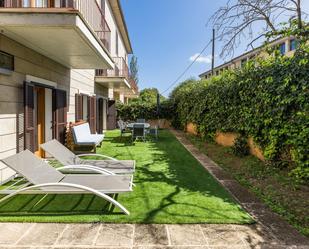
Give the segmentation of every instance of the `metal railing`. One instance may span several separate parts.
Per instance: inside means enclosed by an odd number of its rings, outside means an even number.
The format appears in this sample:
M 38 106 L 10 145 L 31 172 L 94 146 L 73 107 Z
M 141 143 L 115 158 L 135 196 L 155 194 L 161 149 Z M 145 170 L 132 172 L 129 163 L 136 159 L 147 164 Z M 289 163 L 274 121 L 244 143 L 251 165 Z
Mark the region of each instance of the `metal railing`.
M 127 64 L 123 57 L 113 57 L 113 59 L 115 63 L 115 68 L 113 69 L 97 69 L 96 72 L 96 76 L 113 77 L 123 77 L 128 79 L 129 77 L 129 69 Z
M 113 59 L 115 63 L 115 68 L 113 69 L 97 69 L 96 72 L 96 76 L 107 77 L 122 77 L 126 78 L 131 87 L 137 92 L 138 90 L 137 84 L 136 84 L 135 80 L 131 77 L 129 68 L 127 63 L 123 57 L 113 57 Z
M 105 19 L 105 16 L 102 10 L 98 4 L 96 0 L 35 0 L 37 1 L 29 0 L 0 0 L 0 8 L 31 8 L 31 9 L 35 8 L 42 9 L 46 8 L 51 9 L 64 9 L 75 10 L 79 11 L 81 15 L 96 34 L 97 36 L 102 42 L 108 51 L 110 51 L 110 44 L 111 40 L 110 29 Z

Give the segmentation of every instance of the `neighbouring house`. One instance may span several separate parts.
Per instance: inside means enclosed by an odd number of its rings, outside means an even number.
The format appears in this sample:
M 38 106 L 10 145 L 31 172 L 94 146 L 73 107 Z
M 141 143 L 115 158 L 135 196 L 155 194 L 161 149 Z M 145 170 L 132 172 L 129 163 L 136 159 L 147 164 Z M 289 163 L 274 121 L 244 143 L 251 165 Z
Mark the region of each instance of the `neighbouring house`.
M 214 68 L 214 75 L 217 76 L 221 74 L 225 70 L 235 69 L 240 68 L 251 59 L 258 56 L 267 56 L 266 52 L 265 54 L 264 46 L 261 46 L 255 49 L 254 49 L 234 58 L 233 59 Z M 289 56 L 293 55 L 297 45 L 295 38 L 291 37 L 285 37 L 283 38 L 277 39 L 272 42 L 271 42 L 270 46 L 274 46 L 278 47 L 279 50 L 282 55 L 286 55 Z M 208 79 L 212 77 L 212 70 L 209 70 L 199 75 L 200 78 L 204 79 Z
M 39 145 L 51 139 L 55 138 L 64 143 L 67 123 L 83 120 L 89 122 L 92 132 L 102 133 L 106 128 L 112 128 L 115 121 L 114 107 L 116 99 L 123 102 L 138 95 L 138 89 L 135 83 L 130 77 L 128 66 L 128 54 L 133 53 L 124 17 L 119 0 L 0 0 L 0 158 L 4 158 L 26 149 L 30 150 L 40 157 L 45 156 Z M 6 181 L 15 173 L 0 164 L 0 184 Z

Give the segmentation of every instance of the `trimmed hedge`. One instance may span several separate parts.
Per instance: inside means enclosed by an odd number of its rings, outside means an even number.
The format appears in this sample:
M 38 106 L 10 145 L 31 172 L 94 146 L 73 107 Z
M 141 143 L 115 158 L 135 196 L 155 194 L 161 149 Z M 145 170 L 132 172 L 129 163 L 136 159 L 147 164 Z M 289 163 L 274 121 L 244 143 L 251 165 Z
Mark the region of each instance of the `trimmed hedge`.
M 158 116 L 157 111 L 157 104 L 155 103 L 150 103 L 139 101 L 138 102 L 134 102 L 127 104 L 117 103 L 117 116 L 123 120 L 127 121 L 128 120 L 135 120 L 138 118 L 144 118 L 149 120 L 161 118 L 162 119 L 170 119 L 171 117 L 171 111 L 170 113 L 171 107 L 170 102 L 166 101 L 162 102 L 160 105 L 160 111 Z
M 298 180 L 309 179 L 309 47 L 305 46 L 298 50 L 294 57 L 276 56 L 264 60 L 250 61 L 244 68 L 233 71 L 226 71 L 223 75 L 207 80 L 196 81 L 192 80 L 185 81 L 171 93 L 170 100 L 174 110 L 173 125 L 182 128 L 189 122 L 195 123 L 199 133 L 203 136 L 213 136 L 216 131 L 229 132 L 236 132 L 246 136 L 252 136 L 254 141 L 263 149 L 265 158 L 281 167 L 289 167 Z

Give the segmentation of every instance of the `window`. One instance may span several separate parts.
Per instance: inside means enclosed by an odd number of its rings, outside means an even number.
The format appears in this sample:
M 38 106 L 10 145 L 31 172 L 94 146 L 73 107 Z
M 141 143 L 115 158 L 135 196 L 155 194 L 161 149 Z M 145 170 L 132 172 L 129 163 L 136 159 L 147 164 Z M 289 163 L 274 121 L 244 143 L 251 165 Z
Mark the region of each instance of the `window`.
M 105 15 L 105 0 L 101 0 L 101 9 L 103 14 Z
M 290 40 L 290 46 L 289 50 L 292 51 L 294 51 L 296 49 L 297 45 L 297 43 L 295 39 L 291 39 L 293 40 Z
M 118 33 L 116 30 L 116 55 L 118 56 L 119 52 L 119 48 L 118 39 L 119 41 L 118 37 Z
M 0 7 L 5 7 L 4 0 L 0 0 Z
M 284 55 L 286 51 L 286 48 L 285 43 L 281 43 L 279 46 L 279 50 L 281 55 Z
M 84 121 L 88 120 L 88 96 L 86 95 L 82 95 L 83 99 L 82 97 L 82 118 Z
M 4 52 L 0 51 L 0 73 L 7 73 L 13 71 L 14 71 L 14 57 L 11 55 Z

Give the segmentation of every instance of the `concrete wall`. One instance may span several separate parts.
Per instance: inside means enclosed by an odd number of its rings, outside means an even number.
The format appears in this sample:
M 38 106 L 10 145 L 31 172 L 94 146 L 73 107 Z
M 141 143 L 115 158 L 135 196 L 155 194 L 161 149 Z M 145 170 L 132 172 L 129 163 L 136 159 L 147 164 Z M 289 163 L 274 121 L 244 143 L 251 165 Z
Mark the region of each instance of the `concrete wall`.
M 82 92 L 88 94 L 94 94 L 94 70 L 71 70 L 40 54 L 0 34 L 0 50 L 8 53 L 14 56 L 15 64 L 15 71 L 10 75 L 6 75 L 0 74 L 0 158 L 4 158 L 14 154 L 19 150 L 23 150 L 23 123 L 24 119 L 23 112 L 23 83 L 29 75 L 45 80 L 51 81 L 57 83 L 57 88 L 62 89 L 67 91 L 69 111 L 68 112 L 68 121 L 75 121 L 75 92 Z M 0 183 L 4 181 L 11 176 L 13 172 L 0 163 Z
M 70 83 L 70 103 L 68 113 L 68 122 L 74 122 L 75 120 L 75 94 L 78 93 L 83 93 L 89 95 L 94 95 L 95 93 L 95 85 L 94 81 L 95 75 L 95 70 L 71 70 Z
M 110 6 L 109 1 L 106 0 L 105 3 L 105 17 L 108 24 L 111 30 L 111 55 L 114 57 L 122 57 L 126 59 L 127 62 L 127 54 L 121 34 L 119 31 Z M 118 55 L 116 52 L 116 33 L 118 33 Z
M 217 132 L 214 139 L 216 143 L 226 147 L 230 147 L 234 145 L 234 142 L 238 135 L 237 133 L 227 132 L 225 133 L 221 132 Z M 248 144 L 250 149 L 250 153 L 258 158 L 263 161 L 265 160 L 262 150 L 255 144 L 253 139 L 254 138 L 250 137 L 248 139 Z M 193 135 L 198 135 L 197 128 L 196 130 L 196 125 L 192 123 L 188 123 L 186 127 L 186 132 Z

